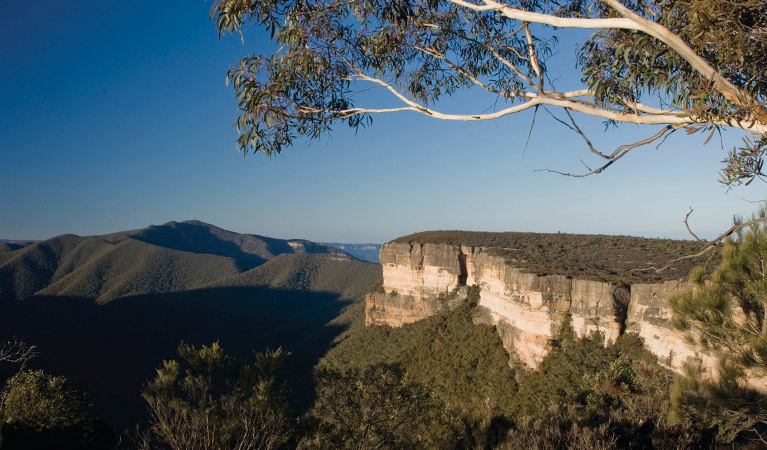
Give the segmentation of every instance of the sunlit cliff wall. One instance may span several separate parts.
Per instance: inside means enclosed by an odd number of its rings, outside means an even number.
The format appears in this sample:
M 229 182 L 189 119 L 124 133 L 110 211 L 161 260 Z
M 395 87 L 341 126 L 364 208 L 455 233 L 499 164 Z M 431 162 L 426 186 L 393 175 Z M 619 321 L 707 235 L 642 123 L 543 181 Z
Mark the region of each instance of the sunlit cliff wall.
M 684 339 L 684 335 L 670 326 L 671 311 L 667 303 L 669 296 L 687 287 L 685 282 L 675 281 L 658 284 L 640 284 L 621 286 L 605 282 L 571 278 L 561 275 L 536 276 L 511 265 L 504 258 L 478 247 L 425 243 L 388 243 L 381 248 L 380 258 L 383 269 L 383 290 L 369 294 L 366 300 L 366 323 L 398 326 L 425 318 L 451 305 L 464 291 L 461 286 L 476 285 L 480 287 L 480 313 L 475 320 L 495 325 L 507 350 L 527 366 L 534 368 L 540 363 L 557 328 L 569 312 L 574 331 L 581 337 L 595 331 L 603 332 L 606 341 L 614 341 L 623 332 L 634 332 L 644 339 L 646 347 L 658 356 L 661 363 L 676 371 L 681 371 L 686 363 L 691 363 L 702 372 L 712 376 L 716 360 Z

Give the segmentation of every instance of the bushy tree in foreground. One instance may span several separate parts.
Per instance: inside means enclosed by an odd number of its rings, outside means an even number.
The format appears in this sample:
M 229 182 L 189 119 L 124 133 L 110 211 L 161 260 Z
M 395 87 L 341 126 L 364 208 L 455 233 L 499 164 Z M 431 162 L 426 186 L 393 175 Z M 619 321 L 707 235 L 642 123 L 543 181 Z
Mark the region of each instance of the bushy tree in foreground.
M 90 449 L 94 450 L 111 448 L 114 442 L 114 435 L 104 423 L 87 415 L 86 410 L 90 405 L 87 395 L 73 387 L 65 377 L 52 375 L 40 370 L 29 370 L 24 367 L 35 355 L 35 348 L 15 339 L 14 341 L 0 345 L 0 362 L 19 364 L 17 372 L 5 381 L 0 393 L 0 449 L 4 450 L 41 448 L 74 449 Z
M 164 362 L 163 367 L 157 370 L 157 376 L 148 384 L 143 393 L 151 414 L 149 432 L 138 435 L 138 448 L 183 450 L 274 449 L 283 448 L 290 439 L 293 425 L 282 389 L 275 380 L 275 371 L 281 365 L 285 355 L 280 349 L 256 354 L 254 362 L 250 363 L 226 355 L 218 343 L 198 348 L 182 343 L 178 349 L 179 359 Z
M 243 57 L 228 73 L 239 102 L 239 149 L 273 155 L 292 145 L 297 135 L 316 139 L 339 121 L 355 128 L 370 124 L 374 114 L 408 111 L 443 120 L 466 121 L 494 120 L 530 109 L 560 110 L 557 120 L 579 136 L 598 162 L 579 177 L 601 172 L 636 147 L 660 141 L 680 128 L 690 133 L 727 127 L 751 132 L 742 147 L 723 157 L 722 181 L 731 186 L 763 176 L 763 159 L 767 144 L 767 3 L 762 0 L 504 0 L 217 0 L 210 11 L 220 34 L 238 32 L 250 22 L 267 28 L 280 47 L 275 53 Z M 628 142 L 614 150 L 600 151 L 593 146 L 570 112 L 603 118 L 608 124 L 631 123 L 649 126 L 648 137 L 638 142 Z M 595 30 L 576 52 L 581 86 L 572 90 L 559 90 L 552 80 L 573 75 L 550 72 L 547 60 L 561 51 L 556 44 L 568 29 Z M 439 99 L 473 87 L 497 99 L 498 109 L 492 112 L 445 113 L 438 108 Z M 395 106 L 367 105 L 368 97 L 356 95 L 372 87 L 389 92 Z
M 719 426 L 722 439 L 730 439 L 744 430 L 751 429 L 760 440 L 767 424 L 767 397 L 749 388 L 750 380 L 767 377 L 767 228 L 761 224 L 754 224 L 749 229 L 726 241 L 722 250 L 722 262 L 708 280 L 702 270 L 695 270 L 690 274 L 697 287 L 671 299 L 676 327 L 689 332 L 689 338 L 720 357 L 718 380 L 702 380 L 692 371 L 677 380 L 674 392 L 674 400 L 677 414 Z M 763 218 L 767 210 L 760 213 Z
M 309 417 L 309 427 L 314 428 L 299 446 L 304 449 L 347 449 L 362 450 L 385 449 L 417 449 L 444 448 L 436 442 L 442 437 L 432 432 L 438 429 L 440 418 L 440 408 L 425 386 L 408 379 L 402 367 L 395 364 L 379 363 L 362 370 L 351 369 L 344 372 L 332 369 L 319 369 L 316 374 L 316 403 Z

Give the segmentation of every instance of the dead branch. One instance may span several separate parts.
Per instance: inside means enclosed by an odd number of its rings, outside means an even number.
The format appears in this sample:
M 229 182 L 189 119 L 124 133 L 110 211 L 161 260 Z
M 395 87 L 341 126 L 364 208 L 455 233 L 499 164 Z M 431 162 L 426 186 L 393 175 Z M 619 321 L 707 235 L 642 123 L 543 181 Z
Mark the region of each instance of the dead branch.
M 739 224 L 735 224 L 722 234 L 713 240 L 709 242 L 707 246 L 697 253 L 673 259 L 660 268 L 651 267 L 642 269 L 634 269 L 631 271 L 645 271 L 654 270 L 657 274 L 669 268 L 680 261 L 697 258 L 718 247 L 727 237 L 740 230 L 758 224 L 767 222 L 767 217 L 762 217 Z
M 689 233 L 699 242 L 707 242 L 705 241 L 700 239 L 691 229 L 688 224 L 688 219 L 689 217 L 692 213 L 694 211 L 692 207 L 690 207 L 690 211 L 686 214 L 685 218 L 683 221 Z
M 26 365 L 27 362 L 37 356 L 36 347 L 33 345 L 29 345 L 15 337 L 12 340 L 0 345 L 0 362 L 20 363 L 22 368 Z
M 539 169 L 535 172 L 543 171 L 571 177 L 579 178 L 601 173 L 632 150 L 653 142 L 663 137 L 668 133 L 672 133 L 680 128 L 682 128 L 687 125 L 666 125 L 657 133 L 650 137 L 635 143 L 622 145 L 617 148 L 611 155 L 608 155 L 608 162 L 598 168 L 585 173 L 576 174 L 563 172 L 551 169 Z
M 591 142 L 585 134 L 580 128 L 577 124 L 567 108 L 564 109 L 566 113 L 570 119 L 572 126 L 560 119 L 544 106 L 544 110 L 554 119 L 568 128 L 572 131 L 580 135 L 585 142 L 591 152 L 599 156 L 604 159 L 610 159 L 610 157 L 595 149 Z M 591 171 L 590 167 L 588 170 Z
M 763 200 L 749 200 L 740 196 L 735 196 L 738 198 L 748 203 L 753 204 L 763 204 L 767 203 L 767 199 Z

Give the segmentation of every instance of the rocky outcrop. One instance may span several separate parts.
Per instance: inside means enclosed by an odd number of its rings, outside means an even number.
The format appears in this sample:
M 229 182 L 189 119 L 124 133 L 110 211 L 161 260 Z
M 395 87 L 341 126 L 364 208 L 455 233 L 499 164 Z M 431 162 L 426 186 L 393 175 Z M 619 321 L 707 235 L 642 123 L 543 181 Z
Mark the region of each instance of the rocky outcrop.
M 623 286 L 613 283 L 568 277 L 563 275 L 538 275 L 526 272 L 492 251 L 478 247 L 428 243 L 391 243 L 382 246 L 380 258 L 383 269 L 383 289 L 368 295 L 366 302 L 366 323 L 398 326 L 428 317 L 460 300 L 463 286 L 476 285 L 480 287 L 479 305 L 481 313 L 475 320 L 495 325 L 507 350 L 529 367 L 536 367 L 545 355 L 550 342 L 564 318 L 569 316 L 574 330 L 580 337 L 596 331 L 603 333 L 605 341 L 614 341 L 623 332 L 634 332 L 644 339 L 647 348 L 658 356 L 661 363 L 679 372 L 686 363 L 693 363 L 706 373 L 715 371 L 715 359 L 686 341 L 683 334 L 673 328 L 670 323 L 671 313 L 666 300 L 675 293 L 689 286 L 685 282 L 673 281 L 657 284 L 638 284 Z
M 632 284 L 626 324 L 626 330 L 637 334 L 643 338 L 645 347 L 653 353 L 658 356 L 660 363 L 678 372 L 682 372 L 686 364 L 691 364 L 706 376 L 714 376 L 716 372 L 716 358 L 691 344 L 684 334 L 672 327 L 671 322 L 673 314 L 667 300 L 674 294 L 691 287 L 688 282 L 680 281 L 669 281 L 658 284 Z

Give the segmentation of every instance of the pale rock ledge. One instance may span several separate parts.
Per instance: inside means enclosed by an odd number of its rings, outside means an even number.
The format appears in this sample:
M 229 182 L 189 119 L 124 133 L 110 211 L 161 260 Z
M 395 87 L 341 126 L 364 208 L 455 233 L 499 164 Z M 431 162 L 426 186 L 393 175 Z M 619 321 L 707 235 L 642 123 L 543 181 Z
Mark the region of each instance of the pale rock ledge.
M 459 299 L 463 286 L 478 285 L 480 289 L 479 307 L 481 312 L 475 320 L 495 325 L 507 350 L 528 367 L 536 368 L 545 355 L 550 341 L 565 316 L 569 313 L 574 331 L 581 337 L 595 331 L 603 333 L 606 341 L 613 342 L 624 332 L 636 333 L 643 339 L 647 348 L 659 357 L 660 363 L 679 373 L 688 362 L 706 376 L 714 376 L 716 368 L 715 358 L 687 341 L 683 334 L 670 326 L 671 311 L 667 301 L 670 296 L 688 287 L 686 282 L 672 281 L 656 284 L 638 284 L 623 286 L 605 282 L 571 278 L 563 275 L 535 275 L 508 264 L 505 259 L 479 247 L 429 243 L 393 243 L 383 244 L 380 255 L 383 272 L 383 291 L 369 294 L 366 299 L 366 323 L 399 326 L 431 316 Z

